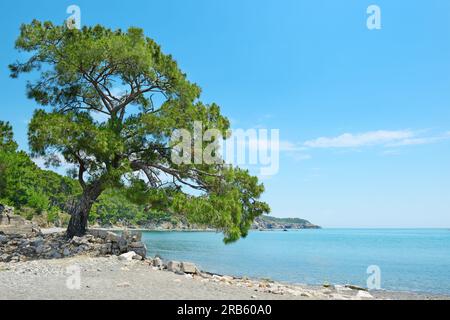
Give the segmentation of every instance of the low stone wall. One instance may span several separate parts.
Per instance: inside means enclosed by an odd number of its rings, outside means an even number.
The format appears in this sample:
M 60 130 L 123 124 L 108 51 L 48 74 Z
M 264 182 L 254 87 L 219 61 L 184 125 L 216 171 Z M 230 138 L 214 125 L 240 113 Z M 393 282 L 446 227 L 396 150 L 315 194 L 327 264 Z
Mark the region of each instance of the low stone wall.
M 39 232 L 39 228 L 29 221 L 17 215 L 14 215 L 14 209 L 10 207 L 1 206 L 3 207 L 0 214 L 0 232 L 4 234 L 31 234 Z
M 120 234 L 100 229 L 92 229 L 88 231 L 88 234 L 93 236 L 98 239 L 103 239 L 104 244 L 101 251 L 105 254 L 119 255 L 128 252 L 133 251 L 137 254 L 143 258 L 145 258 L 147 254 L 147 249 L 144 243 L 141 241 L 142 237 L 142 233 L 138 231 L 131 231 L 125 230 Z
M 23 234 L 10 234 L 0 233 L 0 262 L 15 262 L 42 259 L 55 259 L 68 257 L 82 254 L 94 256 L 118 255 L 132 251 L 135 253 L 134 259 L 145 260 L 147 249 L 145 244 L 141 242 L 141 234 L 136 232 L 130 233 L 125 231 L 121 235 L 106 231 L 100 230 L 90 230 L 86 236 L 82 237 L 75 237 L 68 239 L 65 233 L 55 233 L 45 235 L 41 233 Z

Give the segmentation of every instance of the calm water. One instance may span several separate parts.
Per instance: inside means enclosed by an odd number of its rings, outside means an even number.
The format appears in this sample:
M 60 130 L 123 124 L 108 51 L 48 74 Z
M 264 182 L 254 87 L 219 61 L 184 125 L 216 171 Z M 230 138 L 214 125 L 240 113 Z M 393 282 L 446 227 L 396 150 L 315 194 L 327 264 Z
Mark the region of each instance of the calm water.
M 365 286 L 367 277 L 366 270 L 369 265 L 378 265 L 381 269 L 381 283 L 382 289 L 426 292 L 450 294 L 450 230 L 446 229 L 324 229 L 281 232 L 252 232 L 248 238 L 231 245 L 223 245 L 221 234 L 192 232 L 147 232 L 142 236 L 148 247 L 148 256 L 159 255 L 165 259 L 193 261 L 202 269 L 215 273 L 264 278 L 295 283 L 322 284 L 326 282 L 338 284 L 350 283 Z

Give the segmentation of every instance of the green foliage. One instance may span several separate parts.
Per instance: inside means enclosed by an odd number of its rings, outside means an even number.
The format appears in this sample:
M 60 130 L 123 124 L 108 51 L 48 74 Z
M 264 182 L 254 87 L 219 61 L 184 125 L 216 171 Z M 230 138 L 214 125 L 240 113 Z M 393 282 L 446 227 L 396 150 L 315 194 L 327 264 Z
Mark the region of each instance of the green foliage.
M 268 216 L 263 216 L 263 220 L 265 220 L 269 222 L 281 223 L 286 224 L 310 224 L 310 222 L 304 219 L 298 218 L 280 218 Z
M 46 195 L 40 192 L 39 193 L 32 189 L 30 190 L 29 190 L 27 198 L 28 198 L 28 202 L 27 204 L 31 207 L 35 209 L 38 214 L 42 214 L 45 211 L 49 209 L 49 205 L 50 201 Z
M 11 127 L 8 124 L 8 130 L 0 130 L 1 134 L 0 139 L 1 143 L 0 148 L 0 195 L 1 203 L 12 205 L 18 208 L 25 207 L 34 209 L 31 213 L 27 212 L 27 219 L 34 214 L 40 214 L 54 207 L 63 210 L 70 199 L 75 196 L 79 192 L 79 188 L 74 180 L 59 175 L 53 172 L 40 169 L 30 158 L 25 152 L 20 151 L 16 151 L 17 145 L 13 138 Z M 0 122 L 0 127 L 5 128 L 4 122 Z
M 16 150 L 17 148 L 17 144 L 13 139 L 13 133 L 11 125 L 8 122 L 0 121 L 0 151 L 7 152 L 12 152 Z
M 29 82 L 27 89 L 28 97 L 47 109 L 36 110 L 29 127 L 29 142 L 33 154 L 41 156 L 55 164 L 61 154 L 67 163 L 75 165 L 78 169 L 76 176 L 83 192 L 78 209 L 86 210 L 84 203 L 92 203 L 100 197 L 99 202 L 94 206 L 90 220 L 114 220 L 111 211 L 136 221 L 145 218 L 141 212 L 162 212 L 183 216 L 190 221 L 212 226 L 223 231 L 227 243 L 246 236 L 254 218 L 270 211 L 268 204 L 258 201 L 265 188 L 246 171 L 220 164 L 176 164 L 171 161 L 172 145 L 170 138 L 174 130 L 182 128 L 193 131 L 195 122 L 202 122 L 204 131 L 217 128 L 225 137 L 230 125 L 216 104 L 203 104 L 200 100 L 200 87 L 189 81 L 172 57 L 163 53 L 160 47 L 139 28 L 114 31 L 101 26 L 85 27 L 81 30 L 54 25 L 50 22 L 23 24 L 15 48 L 28 53 L 29 59 L 9 65 L 13 79 L 24 73 L 38 72 L 40 78 Z M 79 217 L 87 212 L 74 212 L 73 217 Z M 41 199 L 34 205 L 42 207 L 45 201 Z M 98 114 L 102 114 L 106 121 L 98 121 Z M 125 196 L 136 205 L 124 201 Z M 145 206 L 146 210 L 142 211 L 139 206 Z M 115 190 L 102 195 L 107 190 Z

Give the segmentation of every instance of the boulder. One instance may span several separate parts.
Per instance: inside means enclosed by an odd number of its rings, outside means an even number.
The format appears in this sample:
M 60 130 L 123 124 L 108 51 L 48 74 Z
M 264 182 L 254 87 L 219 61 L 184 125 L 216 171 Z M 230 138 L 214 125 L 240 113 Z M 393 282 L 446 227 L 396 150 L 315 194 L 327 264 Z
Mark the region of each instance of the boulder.
M 129 245 L 130 248 L 141 248 L 145 246 L 146 245 L 142 242 L 131 242 Z
M 118 245 L 119 250 L 121 253 L 125 253 L 134 249 L 132 247 L 129 251 L 128 249 L 129 245 L 127 240 L 123 238 L 120 238 L 117 243 Z
M 3 212 L 0 216 L 0 231 L 2 234 L 11 235 L 18 234 L 22 235 L 39 233 L 40 232 L 39 228 L 38 228 L 29 221 L 17 215 L 14 215 L 14 208 L 4 206 Z
M 136 242 L 140 242 L 142 239 L 142 232 L 138 231 L 131 231 L 130 234 L 131 240 Z
M 0 235 L 0 244 L 4 244 L 8 242 L 8 237 L 3 235 Z
M 137 254 L 145 258 L 147 255 L 147 249 L 146 245 L 142 242 L 138 241 L 140 242 L 133 242 L 128 245 L 128 250 L 134 251 Z
M 197 273 L 198 270 L 195 264 L 188 262 L 182 262 L 181 265 L 181 271 L 188 274 L 193 274 Z
M 181 272 L 181 263 L 177 261 L 170 261 L 167 263 L 167 267 L 168 271 L 175 272 Z
M 353 290 L 366 291 L 368 290 L 365 288 L 360 287 L 355 285 L 347 284 L 346 283 L 345 287 Z
M 34 247 L 38 247 L 44 244 L 44 239 L 41 237 L 39 237 L 31 241 L 30 245 Z
M 135 255 L 136 257 L 136 253 L 133 251 L 131 251 L 120 255 L 119 258 L 119 260 L 124 261 L 132 261 L 134 257 Z
M 76 246 L 84 245 L 88 245 L 89 243 L 88 239 L 84 237 L 80 237 L 74 236 L 71 242 L 73 244 L 78 245 Z
M 115 233 L 111 232 L 107 232 L 105 239 L 107 241 L 114 242 L 118 242 L 120 240 L 121 236 Z
M 106 239 L 108 234 L 108 232 L 107 230 L 95 229 L 91 229 L 87 232 L 91 235 L 97 238 L 104 239 Z
M 163 262 L 159 257 L 155 257 L 152 261 L 152 266 L 160 268 L 163 267 Z
M 71 255 L 71 251 L 67 248 L 66 247 L 63 251 L 63 256 L 67 257 Z
M 40 245 L 35 248 L 35 253 L 38 255 L 42 254 L 44 251 L 45 247 L 44 245 Z
M 112 252 L 112 245 L 111 243 L 107 243 L 102 245 L 101 244 L 100 250 L 100 254 L 103 255 L 111 254 Z

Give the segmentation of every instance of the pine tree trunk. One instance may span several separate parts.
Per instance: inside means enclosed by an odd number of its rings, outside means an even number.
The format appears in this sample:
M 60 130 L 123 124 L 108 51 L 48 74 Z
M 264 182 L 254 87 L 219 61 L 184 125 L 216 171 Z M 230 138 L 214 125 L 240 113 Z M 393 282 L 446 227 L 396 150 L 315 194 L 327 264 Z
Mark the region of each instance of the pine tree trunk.
M 103 191 L 102 185 L 98 183 L 94 183 L 94 184 L 85 188 L 81 197 L 78 201 L 76 205 L 71 209 L 71 219 L 70 219 L 67 231 L 67 235 L 70 239 L 76 236 L 80 237 L 85 235 L 87 230 L 89 213 L 95 201 L 96 201 Z

